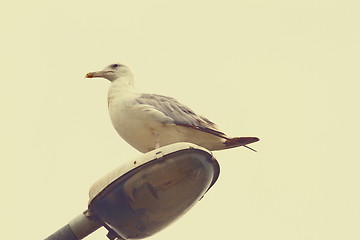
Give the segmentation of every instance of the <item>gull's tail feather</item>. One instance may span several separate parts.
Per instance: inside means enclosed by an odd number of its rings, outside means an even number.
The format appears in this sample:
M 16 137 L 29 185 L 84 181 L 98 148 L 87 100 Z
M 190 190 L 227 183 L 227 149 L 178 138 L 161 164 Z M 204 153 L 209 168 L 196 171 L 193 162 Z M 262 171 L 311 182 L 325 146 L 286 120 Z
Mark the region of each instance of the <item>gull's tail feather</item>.
M 254 151 L 257 151 L 247 146 L 249 144 L 259 141 L 259 138 L 255 137 L 233 137 L 235 138 L 230 138 L 226 140 L 224 144 L 225 144 L 225 148 L 232 148 L 236 147 L 243 146 Z

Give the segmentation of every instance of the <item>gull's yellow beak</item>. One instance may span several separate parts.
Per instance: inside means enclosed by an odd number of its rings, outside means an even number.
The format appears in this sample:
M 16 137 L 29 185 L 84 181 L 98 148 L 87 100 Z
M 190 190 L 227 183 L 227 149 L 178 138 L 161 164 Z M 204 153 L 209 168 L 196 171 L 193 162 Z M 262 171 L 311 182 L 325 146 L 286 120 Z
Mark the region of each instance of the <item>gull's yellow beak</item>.
M 88 72 L 90 73 L 87 73 L 85 77 L 88 78 L 93 78 L 94 77 L 94 73 L 92 72 Z
M 102 70 L 102 71 L 91 72 L 87 73 L 85 77 L 88 78 L 103 78 L 108 79 L 109 75 L 113 74 L 112 73 L 112 71 L 106 71 Z

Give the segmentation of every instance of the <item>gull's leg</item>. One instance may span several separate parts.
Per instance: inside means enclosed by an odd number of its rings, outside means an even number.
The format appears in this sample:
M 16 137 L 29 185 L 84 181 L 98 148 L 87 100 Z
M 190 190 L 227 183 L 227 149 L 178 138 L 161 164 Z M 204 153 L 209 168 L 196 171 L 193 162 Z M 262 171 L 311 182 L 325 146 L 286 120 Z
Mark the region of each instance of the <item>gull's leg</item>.
M 160 134 L 156 132 L 154 133 L 155 139 L 155 149 L 161 148 L 160 147 Z

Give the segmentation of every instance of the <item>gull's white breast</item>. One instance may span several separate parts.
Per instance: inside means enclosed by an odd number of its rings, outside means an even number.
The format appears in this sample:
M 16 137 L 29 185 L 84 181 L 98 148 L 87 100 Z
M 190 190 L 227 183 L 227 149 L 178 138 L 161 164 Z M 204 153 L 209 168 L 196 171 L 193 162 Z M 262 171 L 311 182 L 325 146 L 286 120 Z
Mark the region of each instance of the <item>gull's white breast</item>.
M 156 142 L 156 135 L 159 135 L 160 145 L 165 145 L 169 140 L 173 142 L 178 142 L 180 132 L 175 130 L 175 126 L 172 122 L 172 119 L 166 116 L 160 112 L 155 110 L 150 106 L 136 103 L 135 99 L 137 95 L 132 96 L 125 96 L 109 101 L 109 111 L 111 120 L 118 134 L 127 142 L 135 148 L 142 152 L 146 152 L 155 148 Z

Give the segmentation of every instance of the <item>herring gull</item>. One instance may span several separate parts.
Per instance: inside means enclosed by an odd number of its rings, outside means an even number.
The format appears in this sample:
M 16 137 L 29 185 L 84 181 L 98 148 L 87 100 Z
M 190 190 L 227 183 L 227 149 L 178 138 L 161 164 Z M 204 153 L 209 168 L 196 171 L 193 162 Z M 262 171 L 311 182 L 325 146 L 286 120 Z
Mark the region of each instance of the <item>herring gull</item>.
M 254 150 L 246 145 L 259 141 L 258 137 L 230 137 L 219 130 L 215 124 L 206 118 L 198 115 L 189 108 L 170 97 L 154 94 L 139 93 L 134 90 L 134 77 L 132 71 L 125 65 L 118 63 L 113 63 L 100 71 L 87 73 L 86 78 L 104 78 L 110 81 L 111 83 L 108 93 L 108 107 L 112 124 L 120 136 L 127 142 L 136 149 L 144 153 L 163 146 L 178 142 L 190 142 L 203 147 L 211 151 L 232 148 L 242 146 Z

